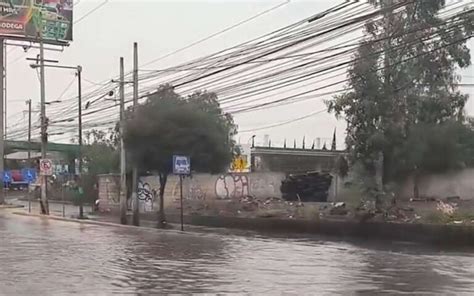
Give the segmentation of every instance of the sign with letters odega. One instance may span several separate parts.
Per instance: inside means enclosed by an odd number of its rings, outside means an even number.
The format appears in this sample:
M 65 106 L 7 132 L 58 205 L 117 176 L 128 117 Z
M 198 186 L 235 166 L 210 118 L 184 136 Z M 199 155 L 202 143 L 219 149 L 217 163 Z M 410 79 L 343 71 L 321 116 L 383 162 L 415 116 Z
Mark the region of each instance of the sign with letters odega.
M 0 35 L 6 37 L 10 36 L 20 38 L 24 38 L 28 40 L 37 39 L 42 30 L 43 39 L 46 44 L 49 41 L 72 41 L 73 11 L 73 0 L 0 0 Z
M 173 157 L 173 174 L 178 175 L 189 175 L 191 172 L 191 164 L 189 156 L 175 155 Z

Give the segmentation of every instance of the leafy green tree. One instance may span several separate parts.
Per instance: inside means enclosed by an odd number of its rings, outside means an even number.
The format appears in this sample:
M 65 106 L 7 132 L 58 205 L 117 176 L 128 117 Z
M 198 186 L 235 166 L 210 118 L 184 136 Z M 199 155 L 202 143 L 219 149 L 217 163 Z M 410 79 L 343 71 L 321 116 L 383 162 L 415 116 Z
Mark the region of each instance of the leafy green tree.
M 147 98 L 145 103 L 137 106 L 134 112 L 128 110 L 126 116 L 124 139 L 126 147 L 130 154 L 132 161 L 138 166 L 140 171 L 148 171 L 158 175 L 160 183 L 159 196 L 160 200 L 159 220 L 162 224 L 165 220 L 164 211 L 164 193 L 168 175 L 172 172 L 172 155 L 187 155 L 191 157 L 192 171 L 216 173 L 220 172 L 230 164 L 232 157 L 234 142 L 232 138 L 237 131 L 231 115 L 222 112 L 215 94 L 206 92 L 197 92 L 187 97 L 182 97 L 174 91 L 168 84 L 160 87 L 156 93 Z
M 402 178 L 408 175 L 413 175 L 414 179 L 413 197 L 419 198 L 418 186 L 419 176 L 425 173 L 438 172 L 459 169 L 474 165 L 474 132 L 471 127 L 458 121 L 453 120 L 444 122 L 439 124 L 427 123 L 419 123 L 411 127 L 407 138 L 403 145 L 395 148 L 394 153 L 394 158 L 398 160 L 394 164 L 395 177 Z
M 120 152 L 118 148 L 119 136 L 116 129 L 110 129 L 106 131 L 98 130 L 92 130 L 84 133 L 85 141 L 83 148 L 83 156 L 88 169 L 88 173 L 95 176 L 100 174 L 115 173 L 119 172 L 120 158 Z
M 348 123 L 346 143 L 353 162 L 357 161 L 363 164 L 367 171 L 375 176 L 378 160 L 383 160 L 383 183 L 387 183 L 396 176 L 395 164 L 398 160 L 395 156 L 395 148 L 404 145 L 412 127 L 419 123 L 438 124 L 455 119 L 462 120 L 464 106 L 468 97 L 459 92 L 456 87 L 459 80 L 455 69 L 468 67 L 471 62 L 469 50 L 466 45 L 466 40 L 473 34 L 474 24 L 474 14 L 465 12 L 445 20 L 440 19 L 439 13 L 445 5 L 445 0 L 424 0 L 404 3 L 401 7 L 379 19 L 367 23 L 365 27 L 365 38 L 355 54 L 353 62 L 348 72 L 348 90 L 343 94 L 335 97 L 328 102 L 329 110 L 339 116 L 344 116 Z M 388 9 L 393 5 L 401 4 L 402 0 L 372 0 L 373 5 Z

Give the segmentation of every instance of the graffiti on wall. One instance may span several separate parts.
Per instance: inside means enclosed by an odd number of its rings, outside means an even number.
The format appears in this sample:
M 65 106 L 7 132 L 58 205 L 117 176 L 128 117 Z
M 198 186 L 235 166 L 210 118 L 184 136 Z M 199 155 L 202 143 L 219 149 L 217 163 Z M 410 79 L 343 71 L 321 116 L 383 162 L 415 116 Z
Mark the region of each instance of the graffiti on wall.
M 206 198 L 206 191 L 202 189 L 200 185 L 198 183 L 192 182 L 189 185 L 189 191 L 187 197 L 189 199 L 201 200 L 205 200 Z
M 217 198 L 222 199 L 228 199 L 241 198 L 249 195 L 249 181 L 247 175 L 233 174 L 227 174 L 225 175 L 221 175 L 216 181 L 215 186 L 215 190 Z
M 149 183 L 140 180 L 138 184 L 138 197 L 140 205 L 144 205 L 143 206 L 144 211 L 152 211 L 154 203 L 155 197 L 157 195 L 157 191 L 150 186 Z
M 197 182 L 191 178 L 189 179 L 185 178 L 183 181 L 183 198 L 189 200 L 205 200 L 207 196 L 207 191 Z M 174 187 L 172 192 L 172 196 L 173 196 L 175 200 L 178 200 L 180 196 L 180 186 L 179 182 L 177 182 Z

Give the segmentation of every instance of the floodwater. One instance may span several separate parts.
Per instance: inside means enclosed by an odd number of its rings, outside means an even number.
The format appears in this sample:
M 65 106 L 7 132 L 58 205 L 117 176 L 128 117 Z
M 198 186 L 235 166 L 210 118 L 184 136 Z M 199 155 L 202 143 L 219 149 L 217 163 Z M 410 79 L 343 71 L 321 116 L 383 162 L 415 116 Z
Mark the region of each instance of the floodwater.
M 71 293 L 94 295 L 124 294 L 205 293 L 213 294 L 222 293 L 287 295 L 472 295 L 474 288 L 474 258 L 470 253 L 446 252 L 408 244 L 329 241 L 321 237 L 301 238 L 264 237 L 253 234 L 191 233 L 89 225 L 18 216 L 0 211 L 0 295 L 62 295 Z

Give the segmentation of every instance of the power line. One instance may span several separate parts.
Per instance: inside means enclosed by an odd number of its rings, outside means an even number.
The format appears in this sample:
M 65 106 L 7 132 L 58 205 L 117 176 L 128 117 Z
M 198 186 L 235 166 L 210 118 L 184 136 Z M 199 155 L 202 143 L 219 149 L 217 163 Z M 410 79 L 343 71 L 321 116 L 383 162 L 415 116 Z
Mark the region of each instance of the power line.
M 322 113 L 327 111 L 327 108 L 321 110 L 310 113 L 301 117 L 296 118 L 286 121 L 278 123 L 260 127 L 254 128 L 253 129 L 239 130 L 239 133 L 253 132 L 268 129 L 285 125 L 300 121 Z
M 80 22 L 98 10 L 102 7 L 106 5 L 109 1 L 110 0 L 103 0 L 105 1 L 101 3 L 94 8 L 92 9 L 88 12 L 75 21 L 74 20 L 74 24 L 76 24 Z
M 264 55 L 276 49 L 281 49 L 285 46 L 302 40 L 311 36 L 321 35 L 313 38 L 319 38 L 300 48 L 314 44 L 323 40 L 340 37 L 343 32 L 345 34 L 359 27 L 362 20 L 349 24 L 352 20 L 356 19 L 355 14 L 344 12 L 327 19 L 323 22 L 319 21 L 310 24 L 299 22 L 276 31 L 276 35 L 267 34 L 268 38 L 264 39 L 258 38 L 254 39 L 256 43 L 247 42 L 242 45 L 232 47 L 234 51 L 225 50 L 215 54 L 177 66 L 182 67 L 186 66 L 198 68 L 197 71 L 208 71 L 202 67 L 214 69 L 220 65 L 224 70 L 227 66 L 236 64 L 247 65 L 260 60 L 253 58 Z M 242 72 L 241 77 L 249 82 L 243 83 L 236 87 L 239 82 L 235 80 L 235 71 L 223 71 L 221 75 L 216 76 L 220 82 L 218 88 L 210 88 L 212 91 L 225 92 L 226 95 L 222 97 L 220 101 L 224 102 L 230 98 L 235 97 L 234 105 L 229 107 L 239 107 L 235 102 L 239 101 L 239 97 L 242 93 L 241 89 L 248 93 L 245 95 L 250 98 L 254 94 L 265 93 L 265 90 L 275 90 L 281 88 L 287 88 L 293 80 L 299 83 L 307 79 L 317 77 L 314 73 L 329 73 L 332 67 L 336 65 L 334 61 L 335 55 L 320 58 L 321 62 L 327 64 L 323 67 L 319 64 L 316 69 L 312 68 L 304 69 L 302 66 L 296 67 L 308 62 L 304 60 L 305 56 L 296 56 L 287 63 L 289 66 L 296 59 L 302 59 L 300 64 L 294 64 L 294 73 L 281 73 L 280 77 L 268 75 L 268 81 L 263 84 L 264 80 L 255 78 L 249 79 L 248 73 Z M 154 93 L 154 87 L 151 83 L 159 83 L 158 78 L 162 79 L 165 78 L 177 80 L 173 77 L 183 77 L 178 80 L 184 85 L 191 85 L 187 87 L 188 91 L 192 87 L 196 88 L 191 80 L 196 79 L 185 72 L 181 76 L 171 75 L 165 71 L 154 75 L 148 75 L 142 76 L 141 80 L 150 77 L 149 82 L 149 86 L 142 87 L 142 95 L 139 97 L 142 99 Z M 83 115 L 86 116 L 97 114 L 88 119 L 91 125 L 109 124 L 113 124 L 108 117 L 113 114 L 114 109 L 118 104 L 110 104 L 105 107 L 98 107 Z M 276 100 L 269 102 L 265 102 L 266 105 L 259 104 L 252 106 L 244 106 L 249 110 L 244 111 L 240 108 L 231 111 L 236 113 L 260 110 L 271 107 L 291 103 L 301 99 L 309 99 L 317 96 L 305 96 L 300 93 L 288 96 L 282 100 Z M 106 87 L 111 85 L 107 84 L 99 88 L 88 94 L 89 99 L 95 96 L 103 94 Z M 281 68 L 283 64 L 281 64 L 276 67 L 270 65 L 269 69 L 264 69 L 268 74 L 275 73 L 275 69 Z M 69 112 L 61 112 L 64 116 L 60 116 L 61 119 L 55 122 L 65 122 L 72 119 L 67 117 Z M 222 86 L 222 76 L 226 79 L 235 81 L 227 86 Z M 347 23 L 347 26 L 339 29 L 334 29 L 338 23 Z M 209 88 L 209 81 L 203 80 L 202 85 Z M 340 54 L 339 58 L 348 56 L 352 51 L 349 51 L 344 54 Z M 287 52 L 283 50 L 279 51 L 281 56 L 285 56 Z M 275 83 L 281 79 L 285 79 L 283 84 Z M 71 110 L 78 108 L 73 103 Z M 247 71 L 252 71 L 253 67 L 247 67 Z M 347 19 L 342 18 L 341 15 L 347 15 Z M 262 71 L 256 73 L 253 75 L 261 75 Z M 96 121 L 99 119 L 107 119 L 107 121 Z M 379 16 L 381 10 L 377 10 L 373 13 L 379 12 Z M 273 58 L 270 57 L 263 60 L 269 60 Z M 353 59 L 347 59 L 348 63 Z M 313 76 L 307 77 L 313 72 Z M 257 85 L 259 91 L 255 91 Z M 294 90 L 298 89 L 295 84 Z M 314 26 L 319 24 L 319 28 Z M 326 67 L 327 71 L 322 71 Z M 198 77 L 203 77 L 200 73 Z M 328 33 L 321 34 L 323 31 Z M 267 83 L 270 83 L 270 89 Z
M 257 18 L 275 10 L 290 3 L 290 0 L 286 0 L 286 1 L 259 13 L 251 17 L 241 21 L 235 24 L 221 30 L 208 36 L 190 44 L 165 55 L 157 58 L 140 66 L 145 67 L 156 62 L 164 59 L 170 56 L 178 53 L 204 42 L 224 33 L 242 25 L 251 21 Z

